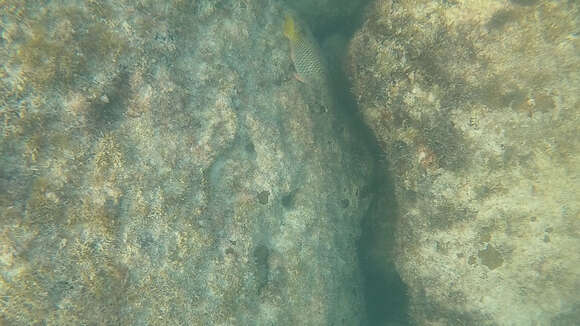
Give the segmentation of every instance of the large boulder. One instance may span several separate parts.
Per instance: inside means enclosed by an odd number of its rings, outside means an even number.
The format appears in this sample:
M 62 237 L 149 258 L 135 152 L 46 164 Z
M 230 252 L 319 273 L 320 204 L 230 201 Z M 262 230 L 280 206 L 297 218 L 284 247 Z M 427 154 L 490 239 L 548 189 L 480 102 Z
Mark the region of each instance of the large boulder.
M 446 2 L 422 0 L 406 1 L 378 0 L 367 12 L 364 25 L 350 43 L 348 68 L 354 94 L 364 121 L 373 131 L 384 151 L 389 173 L 394 181 L 396 204 L 385 202 L 384 207 L 397 207 L 396 238 L 393 251 L 373 249 L 377 260 L 394 260 L 398 271 L 409 288 L 411 317 L 419 325 L 573 325 L 580 319 L 580 186 L 580 40 L 580 5 L 573 1 L 460 1 Z M 378 215 L 376 229 L 389 229 L 380 222 L 389 220 Z M 388 243 L 379 237 L 376 246 Z
M 232 1 L 103 1 L 43 2 L 43 6 L 24 6 L 18 1 L 6 1 L 1 5 L 0 84 L 0 324 L 103 325 L 357 325 L 364 322 L 364 305 L 356 253 L 361 217 L 369 202 L 367 186 L 372 168 L 367 150 L 332 110 L 324 112 L 316 104 L 318 95 L 294 78 L 289 48 L 281 27 L 284 8 L 262 0 Z

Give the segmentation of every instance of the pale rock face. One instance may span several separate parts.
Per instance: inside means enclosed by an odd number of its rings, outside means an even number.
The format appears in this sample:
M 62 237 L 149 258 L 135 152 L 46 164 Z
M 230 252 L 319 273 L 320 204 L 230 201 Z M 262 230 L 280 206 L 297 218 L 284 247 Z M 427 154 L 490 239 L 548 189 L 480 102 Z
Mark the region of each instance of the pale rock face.
M 315 104 L 317 95 L 292 78 L 293 71 L 287 41 L 282 34 L 283 9 L 273 1 L 98 1 L 100 2 L 48 2 L 42 7 L 25 7 L 7 2 L 1 8 L 0 73 L 0 324 L 237 325 L 357 325 L 364 322 L 364 303 L 356 253 L 361 218 L 370 201 L 362 189 L 370 182 L 372 163 L 364 145 L 330 113 L 320 113 Z
M 580 205 L 578 198 L 580 191 L 580 134 L 578 130 L 580 115 L 580 46 L 578 38 L 580 6 L 574 1 L 459 1 L 451 2 L 378 0 L 367 12 L 365 23 L 352 40 L 349 52 L 349 73 L 361 114 L 382 145 L 394 183 L 397 206 L 396 238 L 392 258 L 383 250 L 382 260 L 393 259 L 401 276 L 409 288 L 411 317 L 420 325 L 474 324 L 483 325 L 569 325 L 580 319 Z

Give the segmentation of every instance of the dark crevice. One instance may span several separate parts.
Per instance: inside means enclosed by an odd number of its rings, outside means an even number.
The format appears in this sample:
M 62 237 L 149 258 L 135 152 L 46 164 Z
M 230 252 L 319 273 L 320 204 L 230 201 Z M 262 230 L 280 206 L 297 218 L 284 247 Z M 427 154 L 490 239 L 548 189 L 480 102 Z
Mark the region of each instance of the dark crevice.
M 347 126 L 354 131 L 354 135 L 367 145 L 375 162 L 375 170 L 368 191 L 373 197 L 368 212 L 360 212 L 364 215 L 361 225 L 362 233 L 358 245 L 359 266 L 364 278 L 364 296 L 368 325 L 408 325 L 408 302 L 406 285 L 402 281 L 394 266 L 391 254 L 394 238 L 395 221 L 398 215 L 397 203 L 395 198 L 392 179 L 388 174 L 389 168 L 384 154 L 371 130 L 365 125 L 358 109 L 354 98 L 350 91 L 351 85 L 344 69 L 345 61 L 339 54 L 347 55 L 349 41 L 361 24 L 362 9 L 358 16 L 347 20 L 348 24 L 343 23 L 335 29 L 330 28 L 313 31 L 316 36 L 320 37 L 323 52 L 327 59 L 331 76 L 333 90 L 336 100 L 340 105 L 337 109 L 338 122 Z

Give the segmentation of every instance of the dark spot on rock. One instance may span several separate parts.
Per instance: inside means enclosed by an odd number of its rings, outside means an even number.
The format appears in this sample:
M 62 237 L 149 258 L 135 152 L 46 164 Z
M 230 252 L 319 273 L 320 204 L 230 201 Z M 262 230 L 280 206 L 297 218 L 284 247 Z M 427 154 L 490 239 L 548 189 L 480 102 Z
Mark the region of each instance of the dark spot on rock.
M 514 147 L 510 146 L 506 146 L 503 151 L 502 155 L 501 155 L 503 163 L 508 163 L 514 159 L 516 158 L 516 156 L 517 152 L 515 151 Z
M 427 148 L 431 149 L 434 154 L 433 157 L 434 163 L 447 170 L 458 171 L 467 168 L 468 147 L 464 142 L 464 138 L 461 133 L 453 124 L 449 118 L 442 118 L 433 128 L 428 121 L 421 122 L 418 127 L 425 132 L 423 142 Z
M 555 103 L 552 97 L 546 94 L 540 94 L 535 97 L 535 110 L 541 111 L 544 112 L 548 112 L 554 109 L 555 107 Z
M 268 247 L 262 244 L 261 244 L 257 246 L 256 247 L 253 253 L 256 265 L 268 265 L 269 251 Z
M 456 207 L 450 203 L 441 203 L 443 205 L 433 206 L 430 214 L 429 223 L 430 227 L 437 229 L 442 230 L 448 229 L 456 223 L 471 220 L 477 215 L 477 212 L 467 207 Z
M 545 232 L 549 233 L 553 232 L 553 227 L 549 227 L 545 229 Z
M 269 191 L 265 191 L 267 190 L 260 192 L 258 195 L 258 199 L 259 203 L 264 205 L 268 203 L 268 199 L 270 194 Z
M 489 30 L 500 29 L 502 28 L 508 23 L 515 20 L 516 16 L 513 10 L 501 9 L 497 11 L 493 14 L 493 15 L 489 21 L 486 26 Z
M 483 243 L 487 243 L 491 240 L 491 236 L 490 229 L 487 227 L 483 227 L 480 234 L 480 242 Z
M 230 247 L 228 247 L 225 251 L 226 254 L 229 255 L 233 255 L 235 253 L 233 249 Z
M 527 93 L 522 90 L 518 89 L 514 89 L 507 92 L 501 98 L 501 104 L 505 107 L 509 106 L 516 107 L 517 107 L 527 102 Z
M 538 219 L 534 216 L 531 216 L 530 219 L 533 223 L 534 222 Z
M 411 189 L 405 189 L 404 192 L 405 200 L 411 203 L 416 203 L 418 199 L 418 193 L 415 191 Z
M 60 280 L 62 281 L 58 281 L 53 285 L 51 286 L 48 292 L 48 296 L 55 302 L 59 302 L 62 298 L 66 296 L 66 294 L 74 289 L 74 288 L 73 284 L 68 281 L 64 280 Z
M 486 198 L 491 193 L 491 189 L 486 185 L 480 185 L 482 186 L 478 186 L 475 188 L 475 192 L 476 198 L 481 199 Z
M 282 197 L 282 205 L 286 208 L 291 208 L 294 206 L 295 194 L 296 192 L 294 191 L 292 192 L 287 194 Z
M 153 237 L 150 233 L 141 233 L 137 235 L 137 241 L 141 249 L 146 249 L 154 245 L 155 243 L 155 241 Z
M 546 243 L 550 242 L 550 238 L 549 235 L 545 235 L 543 241 Z
M 500 110 L 506 107 L 516 107 L 522 102 L 527 100 L 527 92 L 521 90 L 507 81 L 505 76 L 499 75 L 495 75 L 482 83 L 481 87 L 473 90 L 474 97 L 481 103 L 486 105 L 492 109 Z
M 250 143 L 246 144 L 245 148 L 246 152 L 250 153 L 251 154 L 255 153 L 255 147 L 253 143 L 251 141 Z
M 493 270 L 499 267 L 503 264 L 503 259 L 501 255 L 492 245 L 488 244 L 487 248 L 479 251 L 478 254 L 479 258 L 481 259 L 481 263 L 486 266 L 491 270 Z
M 341 204 L 342 208 L 346 208 L 348 207 L 350 203 L 348 199 L 343 199 L 342 201 L 341 199 Z
M 269 262 L 270 251 L 268 247 L 262 244 L 256 246 L 253 252 L 254 261 L 256 265 L 256 272 L 255 276 L 258 284 L 258 289 L 260 290 L 267 284 L 269 276 L 270 271 Z
M 128 74 L 124 73 L 114 81 L 114 86 L 107 90 L 106 94 L 104 94 L 98 99 L 93 101 L 88 112 L 88 120 L 92 127 L 93 128 L 98 129 L 111 130 L 123 120 L 127 105 L 127 99 L 125 95 L 129 93 L 128 86 Z

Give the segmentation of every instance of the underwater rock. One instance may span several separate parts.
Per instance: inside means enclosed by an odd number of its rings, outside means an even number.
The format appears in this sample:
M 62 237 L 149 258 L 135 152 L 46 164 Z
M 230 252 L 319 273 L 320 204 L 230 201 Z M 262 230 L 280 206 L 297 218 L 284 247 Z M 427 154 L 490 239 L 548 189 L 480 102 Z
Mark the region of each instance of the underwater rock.
M 5 1 L 0 10 L 1 31 L 0 49 L 0 199 L 0 324 L 101 325 L 356 325 L 364 323 L 364 302 L 356 251 L 362 215 L 370 198 L 359 195 L 371 177 L 372 165 L 368 151 L 332 113 L 319 109 L 317 94 L 294 78 L 289 45 L 282 32 L 285 8 L 268 0 L 228 1 L 123 1 L 75 2 L 63 7 L 63 2 L 43 2 L 42 7 L 23 6 L 17 1 Z
M 451 2 L 378 0 L 366 13 L 365 23 L 350 44 L 348 70 L 362 117 L 381 143 L 394 183 L 397 208 L 396 238 L 392 258 L 383 249 L 384 260 L 393 259 L 402 278 L 409 288 L 411 317 L 419 325 L 475 324 L 480 325 L 549 325 L 580 319 L 580 200 L 580 132 L 580 41 L 578 37 L 580 8 L 577 2 L 563 1 L 512 1 L 461 1 Z

